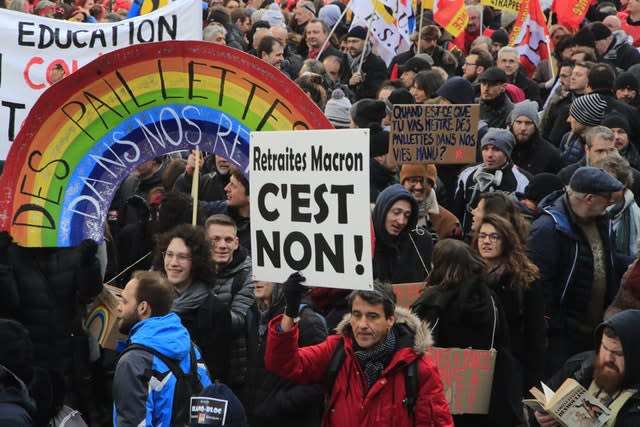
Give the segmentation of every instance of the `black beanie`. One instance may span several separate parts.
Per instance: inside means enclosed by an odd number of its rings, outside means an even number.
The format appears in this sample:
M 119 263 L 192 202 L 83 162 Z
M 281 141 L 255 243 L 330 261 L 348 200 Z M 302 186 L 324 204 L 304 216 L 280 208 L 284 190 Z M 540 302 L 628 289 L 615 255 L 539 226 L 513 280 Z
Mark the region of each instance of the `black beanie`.
M 573 38 L 574 43 L 578 46 L 585 46 L 595 48 L 595 37 L 589 29 L 585 27 L 576 33 Z
M 615 90 L 622 89 L 629 89 L 633 90 L 637 92 L 639 91 L 639 83 L 635 76 L 630 72 L 627 71 L 619 74 L 616 79 L 615 86 Z
M 602 120 L 601 125 L 607 127 L 611 129 L 618 128 L 623 129 L 628 135 L 630 132 L 630 125 L 628 119 L 622 115 L 617 113 L 613 113 L 608 115 Z
M 501 29 L 498 29 L 492 33 L 490 37 L 493 42 L 496 42 L 501 44 L 504 46 L 508 45 L 509 41 L 509 35 L 505 30 Z
M 524 197 L 537 203 L 549 194 L 555 191 L 563 188 L 563 182 L 555 174 L 547 173 L 539 173 L 532 178 L 525 190 Z
M 385 102 L 372 99 L 365 98 L 354 103 L 351 109 L 351 117 L 358 127 L 359 128 L 365 128 L 369 127 L 369 123 L 375 122 L 376 123 L 381 123 L 382 119 L 386 116 L 386 107 Z
M 379 123 L 369 123 L 370 133 L 370 156 L 371 158 L 383 155 L 388 153 L 389 143 L 389 132 L 384 130 Z

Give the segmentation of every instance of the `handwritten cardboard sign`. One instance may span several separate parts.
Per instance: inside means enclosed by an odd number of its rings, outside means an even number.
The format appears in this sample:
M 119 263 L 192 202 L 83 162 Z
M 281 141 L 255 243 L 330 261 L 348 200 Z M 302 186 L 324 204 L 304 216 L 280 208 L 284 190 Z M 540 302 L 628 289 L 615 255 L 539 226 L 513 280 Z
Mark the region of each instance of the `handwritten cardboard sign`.
M 395 105 L 392 112 L 390 145 L 389 152 L 397 163 L 469 164 L 475 162 L 478 138 L 479 104 L 456 104 L 454 105 Z
M 442 380 L 445 393 L 452 414 L 488 414 L 497 352 L 494 350 L 481 350 L 454 348 L 444 348 L 432 347 L 429 353 L 437 367 Z
M 425 284 L 424 282 L 415 282 L 417 283 L 412 283 L 392 284 L 392 288 L 397 298 L 397 305 L 402 307 L 409 308 L 414 301 L 419 297 L 420 293 L 424 288 Z

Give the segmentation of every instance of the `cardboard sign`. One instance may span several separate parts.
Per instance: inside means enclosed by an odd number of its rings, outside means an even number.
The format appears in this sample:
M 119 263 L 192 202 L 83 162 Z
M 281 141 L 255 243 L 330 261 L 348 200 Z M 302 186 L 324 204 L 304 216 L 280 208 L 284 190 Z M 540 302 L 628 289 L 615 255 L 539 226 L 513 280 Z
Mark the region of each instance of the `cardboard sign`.
M 40 17 L 32 14 L 0 9 L 0 39 L 2 43 L 0 56 L 0 159 L 5 159 L 11 145 L 36 101 L 49 87 L 55 86 L 51 79 L 51 70 L 57 65 L 61 65 L 67 77 L 101 55 L 128 46 L 143 43 L 173 40 L 202 40 L 202 13 L 199 0 L 181 0 L 146 15 L 114 23 L 80 23 Z M 93 106 L 107 109 L 104 102 Z
M 190 425 L 224 426 L 226 421 L 228 402 L 229 401 L 220 399 L 204 397 L 191 397 L 190 402 Z
M 280 130 L 330 128 L 331 124 L 304 92 L 279 70 L 253 56 L 234 49 L 201 41 L 169 41 L 127 47 L 104 55 L 56 84 L 38 100 L 12 146 L 0 183 L 0 230 L 7 230 L 19 245 L 29 247 L 74 247 L 86 238 L 102 242 L 108 208 L 121 182 L 138 166 L 149 160 L 170 152 L 195 149 L 218 154 L 247 174 L 249 163 L 249 131 L 254 130 Z
M 431 347 L 429 354 L 438 368 L 443 384 L 445 395 L 448 401 L 451 414 L 488 414 L 497 352 L 493 350 L 481 350 L 454 348 L 447 348 Z
M 391 129 L 389 152 L 397 163 L 467 164 L 476 162 L 476 150 L 479 143 L 478 138 L 479 104 L 431 105 L 423 104 L 421 105 L 395 105 L 392 112 Z
M 98 343 L 104 348 L 115 350 L 119 341 L 125 341 L 128 337 L 118 332 L 118 314 L 117 307 L 121 297 L 122 289 L 108 285 L 104 285 L 102 291 L 96 298 L 92 306 L 90 307 L 85 326 L 91 335 L 97 338 Z
M 392 284 L 392 288 L 397 298 L 397 305 L 402 307 L 409 308 L 418 297 L 425 286 L 425 282 L 419 282 L 415 283 Z
M 251 132 L 250 202 L 253 275 L 258 280 L 282 282 L 294 271 L 301 271 L 306 278 L 306 285 L 350 289 L 373 289 L 369 195 L 369 129 L 348 129 L 289 132 Z

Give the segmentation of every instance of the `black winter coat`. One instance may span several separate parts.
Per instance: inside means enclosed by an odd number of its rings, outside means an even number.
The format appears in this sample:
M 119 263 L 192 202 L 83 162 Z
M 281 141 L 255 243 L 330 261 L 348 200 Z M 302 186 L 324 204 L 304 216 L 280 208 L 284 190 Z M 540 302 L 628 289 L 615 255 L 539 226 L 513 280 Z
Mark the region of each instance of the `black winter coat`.
M 497 296 L 503 309 L 509 329 L 511 349 L 513 355 L 520 363 L 522 367 L 523 387 L 524 394 L 533 386 L 538 386 L 540 381 L 544 378 L 544 361 L 546 341 L 546 328 L 544 316 L 544 297 L 539 283 L 535 282 L 525 288 L 511 285 L 511 274 L 505 273 L 496 281 L 490 281 L 489 286 Z
M 497 323 L 495 333 L 494 348 L 498 349 L 498 354 L 509 351 L 509 329 L 499 299 L 482 280 L 476 277 L 464 281 L 454 288 L 446 289 L 436 286 L 426 289 L 410 308 L 421 319 L 429 323 L 436 347 L 451 348 L 491 349 L 492 337 L 495 315 L 497 311 Z M 498 426 L 511 427 L 515 424 L 504 415 L 498 405 L 490 407 L 489 415 L 453 415 L 456 427 L 471 427 Z M 498 397 L 491 402 L 502 403 L 507 401 L 506 397 L 515 397 L 514 401 L 520 412 L 520 382 L 515 382 L 515 390 L 506 389 L 504 382 L 496 380 L 499 360 L 497 360 L 492 395 Z M 491 299 L 495 302 L 495 312 Z M 511 373 L 513 379 L 517 376 Z
M 372 53 L 367 56 L 363 62 L 361 71 L 363 76 L 363 80 L 360 84 L 353 86 L 349 86 L 350 88 L 355 94 L 357 100 L 368 98 L 376 99 L 377 92 L 383 82 L 387 77 L 387 67 L 383 60 L 378 56 Z M 348 60 L 346 66 L 348 69 Z
M 565 166 L 558 149 L 549 142 L 541 137 L 537 131 L 529 141 L 523 143 L 517 142 L 511 154 L 511 158 L 514 163 L 523 169 L 534 175 L 545 172 L 556 174 Z
M 540 283 L 544 294 L 546 314 L 548 318 L 548 329 L 547 374 L 554 372 L 573 354 L 593 348 L 593 331 L 586 331 L 582 320 L 591 298 L 593 275 L 593 257 L 588 241 L 576 223 L 576 217 L 568 206 L 568 202 L 564 193 L 560 191 L 552 194 L 542 202 L 545 207 L 542 214 L 533 223 L 527 243 L 529 257 L 540 269 Z M 602 215 L 597 221 L 600 236 L 604 246 L 607 288 L 603 307 L 607 307 L 615 296 L 623 270 L 621 263 L 615 253 L 610 220 Z
M 513 103 L 510 100 L 507 95 L 503 92 L 496 98 L 489 101 L 479 100 L 480 106 L 480 119 L 487 123 L 488 127 L 499 128 L 503 129 L 507 127 L 509 116 L 514 107 Z
M 70 374 L 72 369 L 77 370 L 88 366 L 88 356 L 85 350 L 83 358 L 73 352 L 74 342 L 82 346 L 81 342 L 84 338 L 84 350 L 88 349 L 88 343 L 80 330 L 81 317 L 85 305 L 102 290 L 102 280 L 99 262 L 96 256 L 97 244 L 83 242 L 80 246 L 72 248 L 25 248 L 11 242 L 7 233 L 0 233 L 0 296 L 0 301 L 11 301 L 0 304 L 6 317 L 13 318 L 21 323 L 29 330 L 34 352 L 34 366 L 51 369 L 63 374 Z
M 248 370 L 244 403 L 251 427 L 278 427 L 319 426 L 322 414 L 323 395 L 322 388 L 317 385 L 302 385 L 293 383 L 277 376 L 266 369 L 264 363 L 268 324 L 271 319 L 284 312 L 284 297 L 281 285 L 273 285 L 273 305 L 265 312 L 260 312 L 254 303 L 247 315 Z M 298 347 L 320 344 L 326 339 L 327 333 L 320 316 L 307 306 L 300 311 Z

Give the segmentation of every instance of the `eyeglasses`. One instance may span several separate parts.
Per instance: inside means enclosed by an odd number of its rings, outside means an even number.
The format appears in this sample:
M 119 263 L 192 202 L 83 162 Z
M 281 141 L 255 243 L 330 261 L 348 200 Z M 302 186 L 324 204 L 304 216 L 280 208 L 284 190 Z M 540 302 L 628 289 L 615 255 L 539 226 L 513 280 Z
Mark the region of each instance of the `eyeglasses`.
M 191 261 L 192 258 L 191 255 L 180 253 L 166 252 L 162 252 L 163 258 L 166 260 L 171 260 L 175 258 L 178 262 L 182 264 Z
M 420 184 L 424 185 L 425 181 L 425 178 L 423 177 L 408 177 L 406 180 L 409 184 L 414 185 Z
M 478 64 L 466 62 L 462 65 L 469 66 L 475 66 Z
M 482 232 L 478 234 L 478 239 L 480 240 L 484 240 L 488 238 L 491 242 L 496 242 L 501 239 L 501 235 L 498 233 L 484 233 Z
M 612 193 L 592 193 L 592 195 L 597 196 L 604 198 L 607 202 L 612 202 L 614 199 L 614 197 Z

